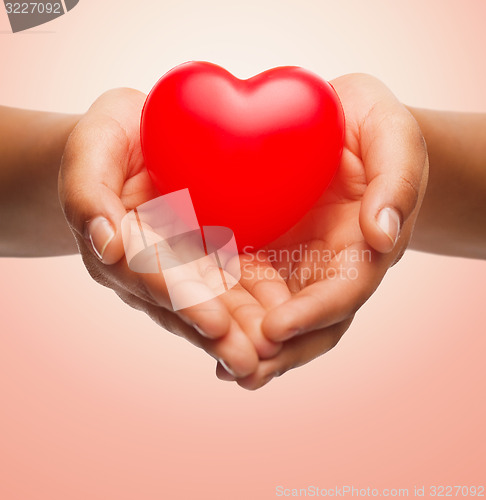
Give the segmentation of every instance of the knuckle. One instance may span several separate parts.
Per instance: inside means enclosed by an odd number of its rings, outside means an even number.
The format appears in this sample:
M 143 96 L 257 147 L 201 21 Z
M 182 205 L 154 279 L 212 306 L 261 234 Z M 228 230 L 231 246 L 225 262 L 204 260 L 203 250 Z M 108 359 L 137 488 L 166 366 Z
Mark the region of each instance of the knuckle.
M 418 123 L 411 113 L 404 107 L 404 112 L 395 114 L 392 119 L 392 122 L 401 136 L 407 148 L 413 153 L 416 158 L 421 158 L 425 164 L 427 153 L 427 148 L 425 140 L 419 125 Z
M 399 109 L 395 106 L 387 111 L 384 118 L 381 123 L 381 125 L 393 133 L 398 140 L 406 145 L 408 149 L 421 148 L 423 143 L 422 139 L 422 135 L 417 123 L 411 114 L 401 105 L 400 106 L 404 109 Z
M 99 97 L 97 101 L 106 102 L 104 101 L 113 100 L 116 104 L 120 99 L 135 98 L 133 99 L 146 98 L 145 94 L 139 90 L 128 87 L 116 87 L 118 88 L 111 89 L 105 92 Z
M 103 286 L 107 288 L 112 288 L 112 283 L 102 268 L 94 261 L 96 257 L 91 257 L 89 254 L 85 253 L 82 258 L 86 268 L 89 274 L 94 281 Z
M 374 75 L 364 72 L 356 72 L 345 75 L 344 74 L 344 78 L 351 79 L 352 81 L 362 85 L 384 86 L 384 83 Z
M 400 173 L 397 180 L 397 188 L 402 195 L 405 195 L 406 204 L 405 207 L 406 213 L 401 215 L 406 218 L 416 205 L 418 201 L 419 197 L 419 193 L 420 181 L 414 176 L 408 177 Z
M 66 187 L 60 190 L 59 197 L 60 203 L 65 217 L 68 223 L 80 236 L 84 237 L 84 223 L 88 221 L 82 221 L 80 217 L 81 208 L 83 207 L 83 202 L 84 198 L 82 188 L 80 187 Z
M 418 123 L 411 113 L 407 111 L 405 115 L 408 118 L 407 131 L 409 143 L 415 147 L 419 151 L 421 151 L 425 156 L 426 150 L 426 144 L 422 132 Z

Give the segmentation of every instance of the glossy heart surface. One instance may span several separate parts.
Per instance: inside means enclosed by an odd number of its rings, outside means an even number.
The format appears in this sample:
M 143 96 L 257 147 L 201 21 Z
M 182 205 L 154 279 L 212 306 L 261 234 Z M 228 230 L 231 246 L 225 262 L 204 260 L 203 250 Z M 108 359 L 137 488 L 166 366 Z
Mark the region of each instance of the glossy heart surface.
M 175 67 L 163 76 L 148 95 L 141 117 L 141 137 L 144 160 L 151 178 L 162 195 L 188 187 L 201 226 L 225 226 L 234 231 L 239 252 L 260 248 L 276 239 L 299 221 L 321 196 L 329 185 L 339 165 L 343 147 L 344 115 L 338 96 L 330 84 L 316 75 L 300 67 L 280 67 L 271 69 L 245 80 L 238 79 L 221 67 L 205 62 L 188 62 Z

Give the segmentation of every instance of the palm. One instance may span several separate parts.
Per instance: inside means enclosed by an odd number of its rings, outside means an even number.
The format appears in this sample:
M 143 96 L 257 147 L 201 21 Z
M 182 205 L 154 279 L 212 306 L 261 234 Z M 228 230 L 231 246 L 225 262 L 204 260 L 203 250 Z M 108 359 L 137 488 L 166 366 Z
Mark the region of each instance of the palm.
M 294 227 L 267 248 L 267 255 L 279 274 L 280 284 L 286 286 L 291 299 L 268 313 L 262 326 L 265 335 L 274 340 L 288 340 L 300 333 L 318 330 L 325 332 L 332 325 L 344 325 L 338 329 L 342 334 L 356 311 L 369 297 L 379 284 L 390 265 L 397 260 L 407 245 L 419 207 L 418 202 L 423 195 L 427 170 L 426 155 L 420 130 L 406 109 L 381 82 L 367 75 L 347 75 L 332 82 L 342 102 L 346 119 L 346 128 L 342 159 L 336 175 L 331 184 L 307 215 Z M 377 215 L 385 207 L 398 205 L 405 220 L 398 240 L 390 247 L 391 236 L 378 224 Z M 257 287 L 260 300 L 276 288 L 275 284 Z M 292 339 L 302 341 L 302 350 L 306 350 L 305 336 Z M 310 335 L 309 340 L 317 337 Z
M 359 127 L 353 125 L 359 121 L 349 116 L 349 110 L 357 109 L 349 101 L 346 112 L 347 124 L 345 141 L 341 164 L 330 186 L 307 215 L 294 228 L 266 248 L 272 254 L 271 265 L 276 268 L 284 279 L 292 294 L 317 280 L 322 273 L 317 276 L 311 276 L 304 281 L 300 278 L 310 266 L 314 269 L 318 266 L 327 270 L 343 262 L 343 252 L 353 249 L 358 251 L 370 248 L 365 242 L 358 223 L 361 200 L 367 186 L 365 167 L 360 157 L 359 134 Z M 126 142 L 113 142 L 112 147 L 129 151 L 123 170 L 126 174 L 120 198 L 126 210 L 130 210 L 152 199 L 158 195 L 144 165 L 138 130 L 138 118 L 132 114 L 125 113 L 123 118 L 131 123 L 120 124 L 129 134 L 125 134 Z M 269 262 L 264 263 L 242 259 L 243 275 L 242 284 L 250 293 L 246 297 L 241 293 L 242 287 L 229 290 L 227 294 L 230 304 L 238 296 L 238 304 L 246 299 L 251 306 L 253 302 L 251 295 L 255 284 L 253 279 L 249 284 L 244 272 L 256 267 L 268 268 Z M 281 291 L 275 295 L 275 286 L 262 287 L 260 282 L 258 288 L 272 294 L 272 298 L 264 293 L 256 294 L 258 300 L 266 307 L 274 307 L 290 297 Z M 316 263 L 314 257 L 311 263 L 305 258 L 297 262 L 291 262 L 285 257 L 300 247 L 304 253 L 315 257 L 319 251 L 323 257 Z M 268 273 L 261 273 L 258 280 L 275 283 L 275 277 L 268 279 Z
M 121 260 L 111 268 L 119 283 L 138 283 L 142 288 L 136 295 L 157 307 L 147 307 L 146 303 L 142 306 L 151 316 L 172 332 L 183 335 L 190 341 L 207 349 L 225 352 L 224 358 L 231 359 L 231 344 L 237 344 L 239 348 L 232 348 L 238 356 L 238 350 L 242 353 L 250 347 L 240 338 L 244 331 L 251 340 L 260 356 L 265 357 L 274 355 L 280 347 L 264 338 L 259 327 L 265 311 L 261 304 L 239 284 L 210 302 L 179 310 L 176 315 L 172 310 L 172 303 L 168 296 L 168 292 L 163 273 L 138 275 L 129 269 L 125 258 Z M 113 158 L 122 158 L 123 163 L 118 165 L 118 172 L 122 174 L 119 196 L 124 208 L 128 212 L 161 195 L 152 182 L 144 163 L 139 131 L 139 112 L 135 113 L 130 101 L 119 101 L 116 120 L 110 120 L 109 125 L 112 129 L 111 140 L 104 144 Z M 221 312 L 221 307 L 225 308 L 232 317 L 233 324 L 230 328 L 230 334 L 224 342 L 206 340 L 182 323 L 180 318 L 187 323 L 196 323 L 204 328 L 208 325 L 207 333 L 212 333 L 211 328 L 225 323 L 218 317 Z M 200 267 L 198 276 L 192 275 L 186 278 L 198 285 L 203 281 L 209 285 L 215 272 L 219 278 L 221 272 Z M 126 301 L 134 305 L 133 295 L 128 295 L 122 292 L 118 294 Z M 232 365 L 237 368 L 249 363 L 244 359 L 237 359 Z M 139 107 L 143 102 L 140 95 L 137 103 Z M 196 296 L 197 292 L 189 290 L 191 294 Z
M 318 276 L 310 276 L 305 271 L 320 266 L 326 269 L 328 274 L 330 268 L 343 261 L 343 253 L 352 250 L 370 250 L 364 239 L 358 223 L 361 200 L 366 188 L 366 176 L 363 163 L 350 140 L 345 144 L 341 163 L 337 173 L 329 187 L 306 216 L 291 230 L 268 247 L 272 255 L 277 257 L 276 263 L 284 274 L 287 270 L 291 276 L 287 283 L 291 292 L 295 292 L 319 279 L 323 275 L 322 271 Z M 302 249 L 302 259 L 296 262 L 290 262 L 286 257 L 299 249 Z M 353 133 L 348 131 L 347 135 L 353 137 Z M 318 255 L 322 257 L 319 261 Z
M 362 197 L 366 188 L 366 177 L 364 165 L 351 138 L 355 137 L 354 132 L 348 128 L 346 141 L 339 169 L 330 186 L 313 207 L 297 225 L 265 249 L 266 259 L 249 255 L 242 257 L 242 286 L 265 307 L 275 313 L 272 318 L 277 318 L 277 328 L 270 328 L 271 332 L 279 330 L 282 334 L 282 324 L 287 323 L 285 315 L 297 317 L 298 321 L 305 322 L 304 316 L 312 316 L 312 311 L 320 311 L 331 303 L 337 306 L 323 326 L 312 326 L 312 333 L 294 338 L 285 335 L 280 338 L 285 341 L 281 351 L 272 359 L 262 361 L 257 371 L 249 377 L 238 381 L 239 385 L 248 388 L 256 388 L 273 376 L 305 363 L 334 347 L 351 323 L 354 311 L 339 306 L 347 297 L 345 289 L 338 290 L 339 285 L 346 285 L 349 281 L 349 269 L 365 265 L 372 267 L 370 262 L 349 262 L 348 252 L 374 252 L 366 243 L 358 223 Z M 338 287 L 328 291 L 335 296 L 326 304 L 315 298 L 318 294 L 309 294 L 310 299 L 299 312 L 298 307 L 292 313 L 289 300 L 306 289 L 310 290 L 319 282 L 324 285 L 328 276 L 335 276 L 341 272 L 340 267 L 345 270 L 344 279 L 337 280 L 328 279 L 330 284 Z M 218 367 L 218 376 L 223 379 L 229 379 L 222 367 Z M 292 255 L 301 255 L 298 259 L 291 259 Z M 270 266 L 275 270 L 274 274 L 268 272 Z

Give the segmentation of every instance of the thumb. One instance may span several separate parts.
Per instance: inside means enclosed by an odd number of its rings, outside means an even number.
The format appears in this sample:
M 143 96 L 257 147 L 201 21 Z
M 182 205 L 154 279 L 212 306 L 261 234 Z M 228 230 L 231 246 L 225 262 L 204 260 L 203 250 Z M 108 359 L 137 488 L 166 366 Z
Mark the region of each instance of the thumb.
M 375 107 L 367 117 L 366 124 L 361 131 L 362 158 L 364 162 L 368 185 L 362 200 L 360 212 L 360 226 L 367 243 L 380 253 L 388 253 L 393 250 L 407 221 L 419 204 L 423 195 L 422 189 L 427 176 L 427 155 L 425 143 L 418 124 L 405 107 L 397 102 L 397 109 L 387 111 L 385 115 L 379 112 L 379 106 Z
M 121 220 L 126 213 L 120 197 L 125 180 L 128 145 L 126 135 L 115 121 L 102 122 L 87 118 L 81 120 L 69 138 L 61 165 L 59 180 L 59 196 L 66 218 L 78 241 L 83 241 L 96 257 L 105 264 L 115 264 L 125 255 L 121 234 Z

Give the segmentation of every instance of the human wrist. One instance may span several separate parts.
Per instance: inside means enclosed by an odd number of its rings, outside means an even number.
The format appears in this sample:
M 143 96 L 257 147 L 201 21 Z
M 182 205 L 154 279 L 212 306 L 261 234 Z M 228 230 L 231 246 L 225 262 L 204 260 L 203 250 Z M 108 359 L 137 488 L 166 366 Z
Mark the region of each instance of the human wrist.
M 59 170 L 65 145 L 69 136 L 79 119 L 79 116 L 4 108 L 0 108 L 0 148 L 2 161 L 0 189 L 0 233 L 2 237 L 0 244 L 0 255 L 17 257 L 61 255 L 77 252 L 73 238 L 66 223 L 59 203 L 57 186 Z
M 486 114 L 441 111 L 408 107 L 420 126 L 427 145 L 430 167 L 429 183 L 414 231 L 411 247 L 417 250 L 454 256 L 486 259 L 486 143 L 484 139 L 486 128 Z

